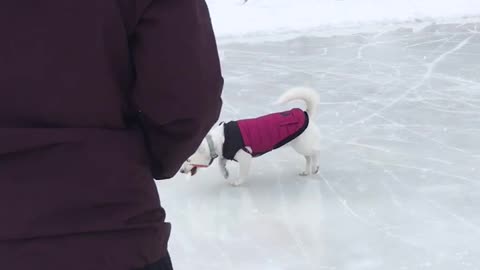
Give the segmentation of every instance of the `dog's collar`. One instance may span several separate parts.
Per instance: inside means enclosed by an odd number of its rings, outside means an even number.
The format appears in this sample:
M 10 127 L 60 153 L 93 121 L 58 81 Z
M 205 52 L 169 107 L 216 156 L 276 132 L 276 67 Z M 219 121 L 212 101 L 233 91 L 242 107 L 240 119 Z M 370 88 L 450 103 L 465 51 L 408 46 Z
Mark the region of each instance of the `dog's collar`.
M 206 137 L 206 139 L 209 149 L 210 157 L 210 161 L 208 166 L 210 166 L 217 157 L 218 159 L 218 154 L 216 153 L 213 140 L 211 135 L 209 133 Z

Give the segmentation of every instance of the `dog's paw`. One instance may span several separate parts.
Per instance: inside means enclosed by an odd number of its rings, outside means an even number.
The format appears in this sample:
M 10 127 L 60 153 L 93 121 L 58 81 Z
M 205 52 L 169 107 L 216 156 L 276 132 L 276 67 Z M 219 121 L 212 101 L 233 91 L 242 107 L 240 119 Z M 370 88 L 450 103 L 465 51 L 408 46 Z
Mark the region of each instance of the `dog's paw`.
M 235 179 L 237 180 L 232 180 L 228 181 L 230 185 L 235 186 L 233 187 L 237 187 L 240 186 L 243 182 L 243 180 L 241 179 Z
M 308 176 L 311 174 L 307 172 L 302 172 L 298 174 L 300 175 L 298 176 L 304 176 L 302 177 Z

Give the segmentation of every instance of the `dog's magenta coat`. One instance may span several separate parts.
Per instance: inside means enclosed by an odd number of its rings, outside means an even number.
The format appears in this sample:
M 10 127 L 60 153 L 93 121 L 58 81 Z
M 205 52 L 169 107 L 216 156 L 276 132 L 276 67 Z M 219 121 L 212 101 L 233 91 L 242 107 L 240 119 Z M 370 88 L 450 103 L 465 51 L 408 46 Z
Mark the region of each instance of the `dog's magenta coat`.
M 308 115 L 301 109 L 296 108 L 289 111 L 280 112 L 271 114 L 256 118 L 237 121 L 243 140 L 245 146 L 249 146 L 252 150 L 252 156 L 259 156 L 272 150 L 284 145 L 299 136 L 305 130 L 308 125 Z

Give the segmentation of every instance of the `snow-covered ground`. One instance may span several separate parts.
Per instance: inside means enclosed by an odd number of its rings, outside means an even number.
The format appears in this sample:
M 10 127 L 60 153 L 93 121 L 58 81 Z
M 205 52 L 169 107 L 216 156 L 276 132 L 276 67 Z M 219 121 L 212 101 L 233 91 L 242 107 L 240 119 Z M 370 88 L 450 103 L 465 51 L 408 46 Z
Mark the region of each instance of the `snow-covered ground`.
M 246 3 L 242 0 L 206 0 L 209 5 L 216 33 L 219 37 L 244 35 L 248 34 L 310 30 L 320 27 L 328 29 L 333 26 L 362 26 L 366 24 L 377 23 L 388 24 L 409 21 L 427 20 L 427 21 L 480 15 L 480 1 L 476 0 L 250 0 Z
M 304 161 L 290 149 L 281 149 L 254 160 L 251 177 L 243 186 L 234 189 L 224 181 L 216 165 L 189 180 L 180 174 L 170 181 L 157 182 L 161 198 L 173 227 L 170 248 L 176 270 L 206 269 L 211 270 L 255 270 L 432 269 L 439 270 L 480 269 L 480 55 L 480 19 L 473 17 L 469 19 L 450 18 L 447 24 L 446 17 L 479 13 L 479 1 L 375 1 L 251 0 L 243 6 L 230 0 L 209 0 L 219 39 L 225 80 L 223 120 L 251 117 L 288 108 L 271 105 L 277 96 L 289 87 L 303 85 L 315 88 L 321 96 L 320 112 L 313 120 L 320 126 L 322 134 L 321 166 L 319 176 L 298 177 Z M 389 19 L 414 19 L 417 15 L 444 17 L 423 23 L 385 23 Z M 333 23 L 347 18 L 357 20 L 346 32 L 344 25 Z M 296 19 L 308 16 L 310 22 Z M 290 19 L 282 18 L 289 13 Z

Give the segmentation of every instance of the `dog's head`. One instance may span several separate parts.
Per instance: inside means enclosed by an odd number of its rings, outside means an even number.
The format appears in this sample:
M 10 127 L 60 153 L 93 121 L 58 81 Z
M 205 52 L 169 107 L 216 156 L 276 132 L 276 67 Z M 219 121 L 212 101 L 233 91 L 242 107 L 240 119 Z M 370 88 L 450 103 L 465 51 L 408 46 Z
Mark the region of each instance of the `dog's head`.
M 204 139 L 194 154 L 187 159 L 182 166 L 180 170 L 181 173 L 195 175 L 200 168 L 206 168 L 210 166 L 216 157 L 212 152 L 206 138 Z

